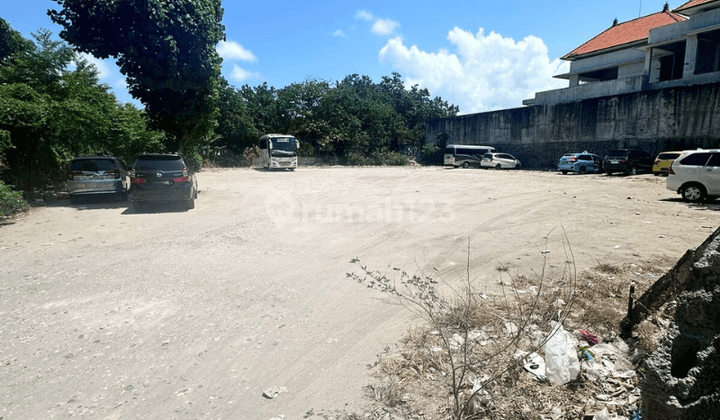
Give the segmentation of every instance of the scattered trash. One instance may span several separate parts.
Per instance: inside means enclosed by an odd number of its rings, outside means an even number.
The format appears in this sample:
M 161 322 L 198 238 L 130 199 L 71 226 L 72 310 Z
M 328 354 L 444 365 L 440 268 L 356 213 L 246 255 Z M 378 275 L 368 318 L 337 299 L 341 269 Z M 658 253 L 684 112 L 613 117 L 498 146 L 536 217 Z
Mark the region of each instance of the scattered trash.
M 550 411 L 550 416 L 554 419 L 564 419 L 566 413 L 559 407 L 555 407 Z
M 621 378 L 626 379 L 634 377 L 636 373 L 634 365 L 629 361 L 629 347 L 619 338 L 612 343 L 602 343 L 592 347 L 594 360 L 588 360 L 585 371 L 588 378 L 593 381 L 608 378 Z
M 449 344 L 452 349 L 456 350 L 460 348 L 465 342 L 465 340 L 462 336 L 457 333 L 455 333 L 449 340 Z
M 518 334 L 519 329 L 518 329 L 517 325 L 512 322 L 505 322 L 504 326 L 504 330 L 506 334 L 506 336 L 511 337 L 512 337 Z
M 580 330 L 579 331 L 580 335 L 584 340 L 592 345 L 595 345 L 599 343 L 597 336 L 596 336 L 588 330 L 582 329 Z
M 534 352 L 525 358 L 526 364 L 525 362 L 524 367 L 527 371 L 536 376 L 536 380 L 539 382 L 544 382 L 548 381 L 546 374 L 546 366 L 542 356 Z
M 469 331 L 467 336 L 469 340 L 480 341 L 489 339 L 490 337 L 485 331 L 479 330 L 471 330 L 473 331 Z
M 617 245 L 613 248 L 618 249 L 622 248 L 621 247 L 620 245 Z
M 590 351 L 589 350 L 590 346 L 584 346 L 580 348 L 579 357 L 579 359 L 582 360 L 590 361 L 594 359 L 594 354 Z
M 593 416 L 593 420 L 608 420 L 610 419 L 609 414 L 607 408 L 603 408 L 603 410 L 599 412 L 598 412 Z
M 263 397 L 267 398 L 268 399 L 272 399 L 276 397 L 281 393 L 288 392 L 286 387 L 278 387 L 274 386 L 269 388 L 263 392 Z
M 580 364 L 577 355 L 577 343 L 573 336 L 565 330 L 560 323 L 553 321 L 551 324 L 552 328 L 549 339 L 545 345 L 546 377 L 556 385 L 562 385 L 576 378 L 580 370 Z

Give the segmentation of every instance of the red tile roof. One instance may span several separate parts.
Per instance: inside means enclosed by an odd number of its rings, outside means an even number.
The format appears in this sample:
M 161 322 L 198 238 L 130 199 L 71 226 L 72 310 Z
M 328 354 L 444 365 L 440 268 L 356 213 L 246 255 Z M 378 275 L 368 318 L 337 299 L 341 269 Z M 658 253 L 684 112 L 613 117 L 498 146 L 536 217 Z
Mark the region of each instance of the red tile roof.
M 698 6 L 703 4 L 708 3 L 715 1 L 716 0 L 691 0 L 673 10 L 677 12 L 678 12 Z
M 648 38 L 650 29 L 686 20 L 687 18 L 679 14 L 668 11 L 662 11 L 657 13 L 642 17 L 615 25 L 611 27 L 564 56 L 562 59 L 572 61 L 580 56 L 644 40 Z M 708 0 L 692 0 L 695 1 L 710 1 Z

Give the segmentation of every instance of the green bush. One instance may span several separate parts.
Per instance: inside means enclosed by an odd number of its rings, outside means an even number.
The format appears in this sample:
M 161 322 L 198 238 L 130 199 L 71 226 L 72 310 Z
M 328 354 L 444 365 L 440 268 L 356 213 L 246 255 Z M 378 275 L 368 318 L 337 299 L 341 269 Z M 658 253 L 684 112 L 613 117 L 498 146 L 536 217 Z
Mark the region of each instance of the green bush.
M 436 164 L 443 164 L 443 149 L 434 144 L 427 144 L 422 147 L 423 164 L 427 164 L 431 165 Z
M 14 191 L 0 180 L 0 217 L 7 216 L 19 212 L 28 208 L 28 204 L 23 200 L 21 192 Z

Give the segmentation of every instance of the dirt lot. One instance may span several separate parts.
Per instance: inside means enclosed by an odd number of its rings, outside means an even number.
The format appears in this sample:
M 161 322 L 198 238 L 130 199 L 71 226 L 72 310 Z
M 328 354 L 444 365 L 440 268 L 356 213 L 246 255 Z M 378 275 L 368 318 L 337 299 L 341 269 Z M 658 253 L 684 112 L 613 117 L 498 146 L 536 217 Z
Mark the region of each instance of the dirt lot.
M 200 193 L 194 211 L 162 206 L 137 214 L 125 204 L 103 199 L 74 205 L 60 199 L 0 227 L 0 419 L 80 418 L 111 419 L 156 418 L 269 419 L 283 415 L 285 419 L 318 418 L 334 410 L 359 411 L 367 402 L 362 388 L 371 381 L 369 368 L 386 345 L 396 342 L 414 320 L 403 307 L 385 303 L 377 293 L 346 279 L 346 272 L 359 270 L 349 261 L 356 257 L 371 268 L 383 270 L 393 267 L 438 274 L 450 282 L 463 278 L 469 253 L 471 275 L 486 293 L 496 292 L 499 262 L 518 273 L 539 270 L 547 233 L 550 267 L 562 267 L 565 257 L 561 242 L 564 231 L 571 245 L 578 271 L 605 261 L 617 264 L 676 258 L 702 242 L 718 225 L 718 205 L 688 205 L 666 188 L 664 179 L 646 175 L 634 176 L 574 175 L 526 171 L 451 170 L 438 168 L 300 168 L 293 173 L 252 170 L 208 170 L 198 174 Z M 270 400 L 262 395 L 271 386 L 286 390 Z

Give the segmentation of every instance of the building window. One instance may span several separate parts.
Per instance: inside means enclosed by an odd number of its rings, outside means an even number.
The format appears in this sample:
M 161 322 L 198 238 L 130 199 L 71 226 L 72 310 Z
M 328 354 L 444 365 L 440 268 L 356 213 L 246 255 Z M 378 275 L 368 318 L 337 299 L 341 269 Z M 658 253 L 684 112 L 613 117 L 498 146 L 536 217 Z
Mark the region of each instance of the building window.
M 686 42 L 684 41 L 663 46 L 660 49 L 670 54 L 668 54 L 659 58 L 660 62 L 660 68 L 659 81 L 664 81 L 680 79 L 683 77 L 683 72 L 686 46 Z
M 696 64 L 695 69 L 695 74 L 701 74 L 720 71 L 720 30 L 715 30 L 698 35 L 698 47 Z
M 618 79 L 618 67 L 609 68 L 580 74 L 580 82 L 594 82 L 603 81 L 614 80 Z

